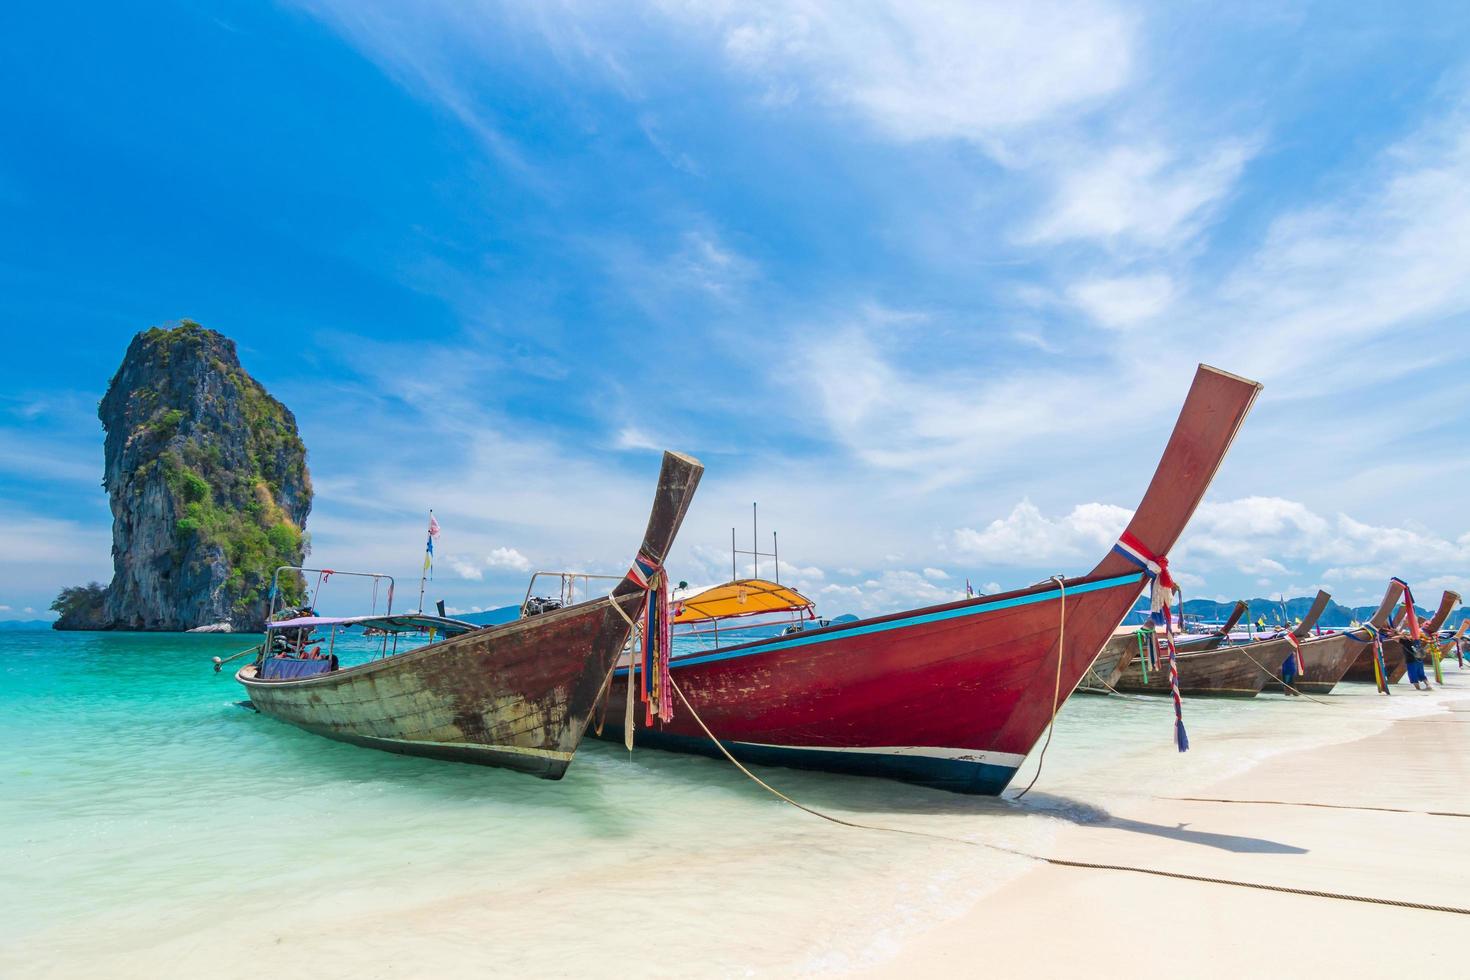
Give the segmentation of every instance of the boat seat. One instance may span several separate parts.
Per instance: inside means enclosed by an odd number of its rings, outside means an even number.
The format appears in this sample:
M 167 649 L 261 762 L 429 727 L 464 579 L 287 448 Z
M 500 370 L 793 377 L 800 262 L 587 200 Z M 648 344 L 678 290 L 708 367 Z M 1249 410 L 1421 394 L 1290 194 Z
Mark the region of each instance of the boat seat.
M 265 659 L 260 675 L 261 680 L 286 679 L 295 679 L 329 673 L 332 665 L 330 659 L 299 659 L 284 657 L 271 657 Z

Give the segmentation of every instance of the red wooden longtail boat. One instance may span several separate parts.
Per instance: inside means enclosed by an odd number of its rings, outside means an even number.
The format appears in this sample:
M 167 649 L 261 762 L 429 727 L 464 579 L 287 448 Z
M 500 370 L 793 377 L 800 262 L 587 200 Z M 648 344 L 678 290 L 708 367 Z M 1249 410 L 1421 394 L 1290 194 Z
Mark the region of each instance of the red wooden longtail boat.
M 1068 696 L 1135 601 L 1148 577 L 1119 545 L 1087 576 L 782 636 L 672 660 L 670 675 L 708 727 L 735 756 L 750 761 L 892 778 L 965 793 L 1000 794 L 1052 718 L 1059 680 L 1060 698 Z M 1261 386 L 1256 383 L 1201 365 L 1148 491 L 1123 537 L 1146 560 L 1165 555 L 1178 538 L 1209 485 Z M 648 746 L 712 754 L 718 751 L 677 699 L 673 719 L 639 731 L 637 741 Z M 629 668 L 618 668 L 610 694 L 611 705 L 623 703 Z M 622 739 L 620 713 L 614 708 L 602 737 Z M 1065 609 L 1065 645 L 1057 642 Z
M 263 679 L 261 659 L 236 674 L 255 707 L 264 714 L 326 737 L 400 753 L 510 768 L 553 780 L 562 777 L 585 732 L 590 712 L 606 682 L 646 599 L 646 591 L 629 575 L 608 596 L 506 624 L 473 630 L 439 642 L 356 666 L 304 677 Z M 675 453 L 665 453 L 657 491 L 638 562 L 647 568 L 661 566 L 687 510 L 704 468 L 697 460 Z

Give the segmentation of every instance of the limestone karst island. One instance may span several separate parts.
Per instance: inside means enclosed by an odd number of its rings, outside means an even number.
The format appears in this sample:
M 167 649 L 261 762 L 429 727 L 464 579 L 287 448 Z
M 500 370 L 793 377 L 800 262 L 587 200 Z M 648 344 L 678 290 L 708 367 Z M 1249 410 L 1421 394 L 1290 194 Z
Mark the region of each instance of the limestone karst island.
M 307 549 L 306 522 L 313 500 L 306 455 L 293 415 L 241 366 L 233 341 L 190 320 L 176 327 L 148 329 L 133 338 L 97 410 L 106 435 L 103 480 L 113 518 L 113 578 L 107 587 L 96 583 L 65 588 L 55 601 L 56 629 L 181 631 L 213 626 L 247 632 L 262 630 L 267 615 L 267 591 L 277 566 L 300 566 Z

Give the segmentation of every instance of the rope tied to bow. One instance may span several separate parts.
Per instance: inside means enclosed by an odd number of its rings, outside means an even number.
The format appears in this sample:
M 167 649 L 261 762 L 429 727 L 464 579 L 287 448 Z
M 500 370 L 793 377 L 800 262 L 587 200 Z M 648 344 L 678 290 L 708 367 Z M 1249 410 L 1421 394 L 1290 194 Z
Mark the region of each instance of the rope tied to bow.
M 673 698 L 670 675 L 670 665 L 672 642 L 668 578 L 659 561 L 641 549 L 625 577 L 645 592 L 645 599 L 636 624 L 629 618 L 630 626 L 641 635 L 638 654 L 639 701 L 645 706 L 644 727 L 652 727 L 655 718 L 666 723 L 673 719 Z M 625 738 L 631 741 L 632 721 L 632 687 L 634 673 L 630 664 L 628 713 Z M 615 608 L 622 609 L 614 602 Z

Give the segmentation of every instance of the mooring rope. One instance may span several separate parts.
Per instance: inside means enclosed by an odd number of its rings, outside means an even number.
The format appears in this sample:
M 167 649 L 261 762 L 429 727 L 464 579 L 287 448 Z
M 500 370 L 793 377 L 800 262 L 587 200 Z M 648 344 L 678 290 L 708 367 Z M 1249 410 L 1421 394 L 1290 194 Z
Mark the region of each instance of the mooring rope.
M 1050 580 L 1058 583 L 1060 592 L 1060 612 L 1058 646 L 1053 705 L 1045 739 L 1038 760 L 1038 767 L 1030 782 L 1016 797 L 1017 800 L 1023 798 L 1035 784 L 1041 773 L 1046 753 L 1054 731 L 1055 719 L 1060 707 L 1060 679 L 1065 650 L 1064 641 L 1065 637 L 1066 603 L 1065 581 L 1061 575 L 1053 575 Z
M 1254 657 L 1249 654 L 1245 646 L 1232 648 L 1242 653 L 1265 674 L 1271 679 L 1281 684 L 1286 689 L 1300 696 L 1319 704 L 1331 704 L 1331 702 L 1323 701 L 1294 687 L 1286 682 L 1283 678 L 1275 674 Z
M 977 841 L 924 831 L 878 825 L 843 819 L 802 804 L 776 789 L 756 775 L 740 762 L 710 730 L 671 675 L 670 682 L 672 689 L 695 722 L 726 759 L 751 780 L 774 796 L 797 809 L 823 820 L 846 827 L 926 838 L 975 847 L 981 847 L 1057 866 L 1087 869 L 1118 871 L 1291 894 L 1470 916 L 1470 908 L 1437 905 L 1349 894 L 1219 878 L 1142 867 L 1078 861 L 1042 856 L 982 841 Z

